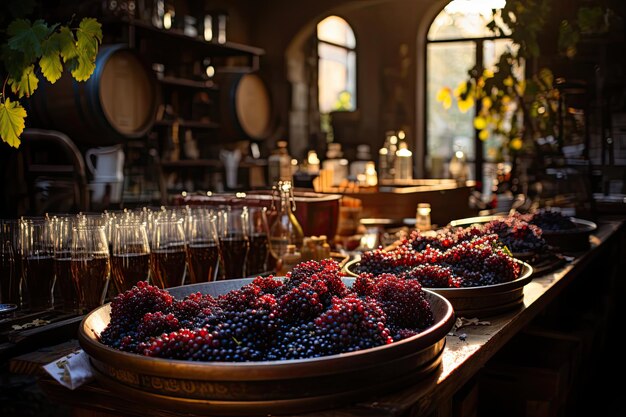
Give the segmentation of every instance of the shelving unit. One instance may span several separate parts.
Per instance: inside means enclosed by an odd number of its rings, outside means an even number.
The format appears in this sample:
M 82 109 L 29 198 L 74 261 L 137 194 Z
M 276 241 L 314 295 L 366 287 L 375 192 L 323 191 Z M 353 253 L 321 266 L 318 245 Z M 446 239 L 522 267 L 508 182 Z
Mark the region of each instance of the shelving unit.
M 229 41 L 222 43 L 208 42 L 199 36 L 191 37 L 175 27 L 167 30 L 156 27 L 149 22 L 137 19 L 110 16 L 102 19 L 109 42 L 123 42 L 135 49 L 155 73 L 162 100 L 161 107 L 149 136 L 152 148 L 159 153 L 154 159 L 160 176 L 159 187 L 161 194 L 161 202 L 166 203 L 168 191 L 180 188 L 180 184 L 185 184 L 185 189 L 192 185 L 191 191 L 202 189 L 222 177 L 224 166 L 219 157 L 219 151 L 230 143 L 221 130 L 220 106 L 226 103 L 218 81 L 219 74 L 255 72 L 259 67 L 259 61 L 265 50 L 256 47 Z M 239 170 L 266 165 L 266 161 L 247 163 L 242 160 Z M 216 78 L 210 80 L 205 71 L 207 65 L 214 66 Z M 189 147 L 189 140 L 193 141 L 191 149 L 198 149 L 189 156 L 184 153 Z M 138 167 L 132 167 L 135 176 Z M 138 11 L 137 16 L 143 15 Z
M 156 121 L 154 125 L 157 127 L 162 126 L 172 126 L 176 123 L 178 123 L 179 127 L 185 128 L 198 129 L 219 129 L 220 125 L 214 122 L 209 122 L 189 120 L 184 120 L 178 119 L 180 120 L 162 120 Z
M 215 91 L 219 91 L 219 88 L 211 81 L 199 81 L 182 78 L 171 76 L 166 76 L 156 79 L 162 84 L 179 87 L 183 87 L 202 90 L 205 89 Z

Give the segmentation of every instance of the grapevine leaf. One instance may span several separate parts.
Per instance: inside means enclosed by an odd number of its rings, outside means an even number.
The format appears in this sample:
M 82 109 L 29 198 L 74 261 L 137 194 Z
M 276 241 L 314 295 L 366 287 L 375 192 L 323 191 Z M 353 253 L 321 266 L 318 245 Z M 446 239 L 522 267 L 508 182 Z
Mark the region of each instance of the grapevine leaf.
M 30 21 L 25 19 L 16 19 L 7 27 L 7 32 L 10 37 L 7 42 L 10 48 L 17 51 L 22 51 L 25 57 L 25 61 L 29 63 L 33 62 L 36 58 L 40 56 L 42 52 L 41 45 L 42 41 L 50 34 L 50 30 L 43 20 L 37 20 L 31 25 Z
M 11 87 L 13 92 L 19 96 L 20 98 L 24 96 L 29 97 L 37 88 L 39 80 L 34 71 L 34 65 L 30 65 L 23 70 L 22 76 L 18 79 L 9 78 L 8 83 Z
M 11 78 L 20 78 L 24 68 L 27 64 L 25 60 L 24 54 L 20 51 L 13 50 L 9 46 L 5 44 L 2 48 L 2 60 L 8 73 Z
M 5 102 L 0 104 L 0 137 L 11 146 L 16 148 L 20 146 L 20 141 L 19 137 L 23 132 L 25 125 L 25 119 L 27 115 L 25 109 L 21 106 L 19 102 L 13 102 L 8 98 L 6 98 Z
M 47 80 L 51 83 L 54 83 L 61 77 L 63 68 L 61 62 L 59 42 L 58 39 L 60 34 L 56 33 L 51 36 L 43 43 L 42 48 L 43 53 L 39 63 L 42 73 Z
M 101 25 L 95 18 L 83 18 L 77 31 L 77 46 L 80 55 L 81 52 L 95 56 L 97 52 L 98 44 L 102 42 L 102 34 Z
M 71 71 L 72 76 L 78 81 L 86 81 L 89 79 L 95 68 L 95 56 L 91 57 L 83 53 L 79 53 L 79 54 L 75 61 L 71 63 L 70 67 L 74 67 Z
M 76 41 L 72 32 L 66 25 L 60 28 L 58 33 L 54 35 L 58 42 L 61 55 L 63 59 L 63 62 L 67 62 L 77 56 L 77 52 Z

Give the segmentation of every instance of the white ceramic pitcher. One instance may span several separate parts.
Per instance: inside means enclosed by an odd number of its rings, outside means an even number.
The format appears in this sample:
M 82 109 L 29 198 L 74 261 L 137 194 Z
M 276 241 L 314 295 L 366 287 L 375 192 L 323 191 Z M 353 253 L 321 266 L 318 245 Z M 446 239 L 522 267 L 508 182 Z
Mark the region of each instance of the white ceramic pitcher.
M 99 182 L 112 181 L 123 181 L 124 153 L 121 145 L 114 145 L 116 146 L 92 148 L 86 151 L 85 156 L 86 165 L 93 176 L 95 181 Z M 95 157 L 95 164 L 93 160 Z

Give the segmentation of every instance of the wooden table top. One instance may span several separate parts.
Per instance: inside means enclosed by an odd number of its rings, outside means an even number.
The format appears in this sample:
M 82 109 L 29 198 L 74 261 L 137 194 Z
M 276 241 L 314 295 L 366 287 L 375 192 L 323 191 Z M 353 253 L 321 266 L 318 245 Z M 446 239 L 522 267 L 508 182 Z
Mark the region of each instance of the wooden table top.
M 391 394 L 382 395 L 351 406 L 305 414 L 301 416 L 340 417 L 373 416 L 388 417 L 397 417 L 410 411 L 410 415 L 421 415 L 429 413 L 441 402 L 449 398 L 481 369 L 493 355 L 497 352 L 515 335 L 519 332 L 549 304 L 556 298 L 567 285 L 584 271 L 586 266 L 595 258 L 610 237 L 614 235 L 623 225 L 619 220 L 599 223 L 597 231 L 592 235 L 592 247 L 588 252 L 554 272 L 535 279 L 524 288 L 524 304 L 517 310 L 496 316 L 485 318 L 491 324 L 485 325 L 464 327 L 455 334 L 448 335 L 441 365 L 431 377 L 416 384 Z M 52 396 L 54 400 L 71 405 L 132 416 L 172 416 L 176 414 L 124 399 L 102 388 L 95 381 L 75 391 L 69 391 L 52 380 L 42 379 L 40 383 L 43 389 Z M 457 334 L 466 334 L 462 341 Z

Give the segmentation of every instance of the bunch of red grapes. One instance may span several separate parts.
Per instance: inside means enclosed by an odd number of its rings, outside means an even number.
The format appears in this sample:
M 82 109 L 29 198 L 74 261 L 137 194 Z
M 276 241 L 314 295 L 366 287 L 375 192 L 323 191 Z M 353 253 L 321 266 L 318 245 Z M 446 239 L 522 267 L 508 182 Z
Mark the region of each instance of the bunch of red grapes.
M 545 209 L 537 212 L 531 215 L 527 216 L 527 221 L 532 224 L 540 228 L 544 231 L 570 231 L 576 228 L 576 224 L 572 221 L 570 217 L 564 216 L 561 212 L 549 209 Z
M 473 226 L 469 228 L 453 228 L 445 229 L 433 236 L 426 236 L 417 231 L 412 232 L 410 236 L 393 249 L 387 251 L 379 249 L 364 253 L 356 269 L 362 276 L 383 277 L 387 274 L 394 274 L 402 278 L 419 281 L 422 286 L 432 288 L 451 288 L 484 286 L 513 281 L 520 276 L 521 269 L 520 265 L 503 246 L 498 235 L 487 233 L 484 227 Z
M 297 265 L 284 282 L 270 277 L 259 277 L 241 288 L 215 298 L 209 295 L 196 293 L 179 300 L 173 298 L 168 292 L 143 282 L 116 297 L 111 304 L 111 320 L 100 336 L 100 342 L 116 349 L 148 356 L 183 360 L 240 362 L 312 358 L 381 346 L 419 333 L 433 324 L 434 320 L 430 305 L 418 281 L 408 281 L 389 274 L 369 284 L 366 277 L 359 279 L 352 289 L 344 285 L 340 265 L 331 259 L 318 262 L 310 261 Z
M 545 241 L 542 237 L 542 229 L 533 224 L 529 223 L 518 216 L 510 216 L 505 218 L 493 220 L 485 224 L 483 228 L 486 233 L 490 233 L 497 234 L 503 244 L 513 253 L 539 253 L 545 250 L 547 246 Z

